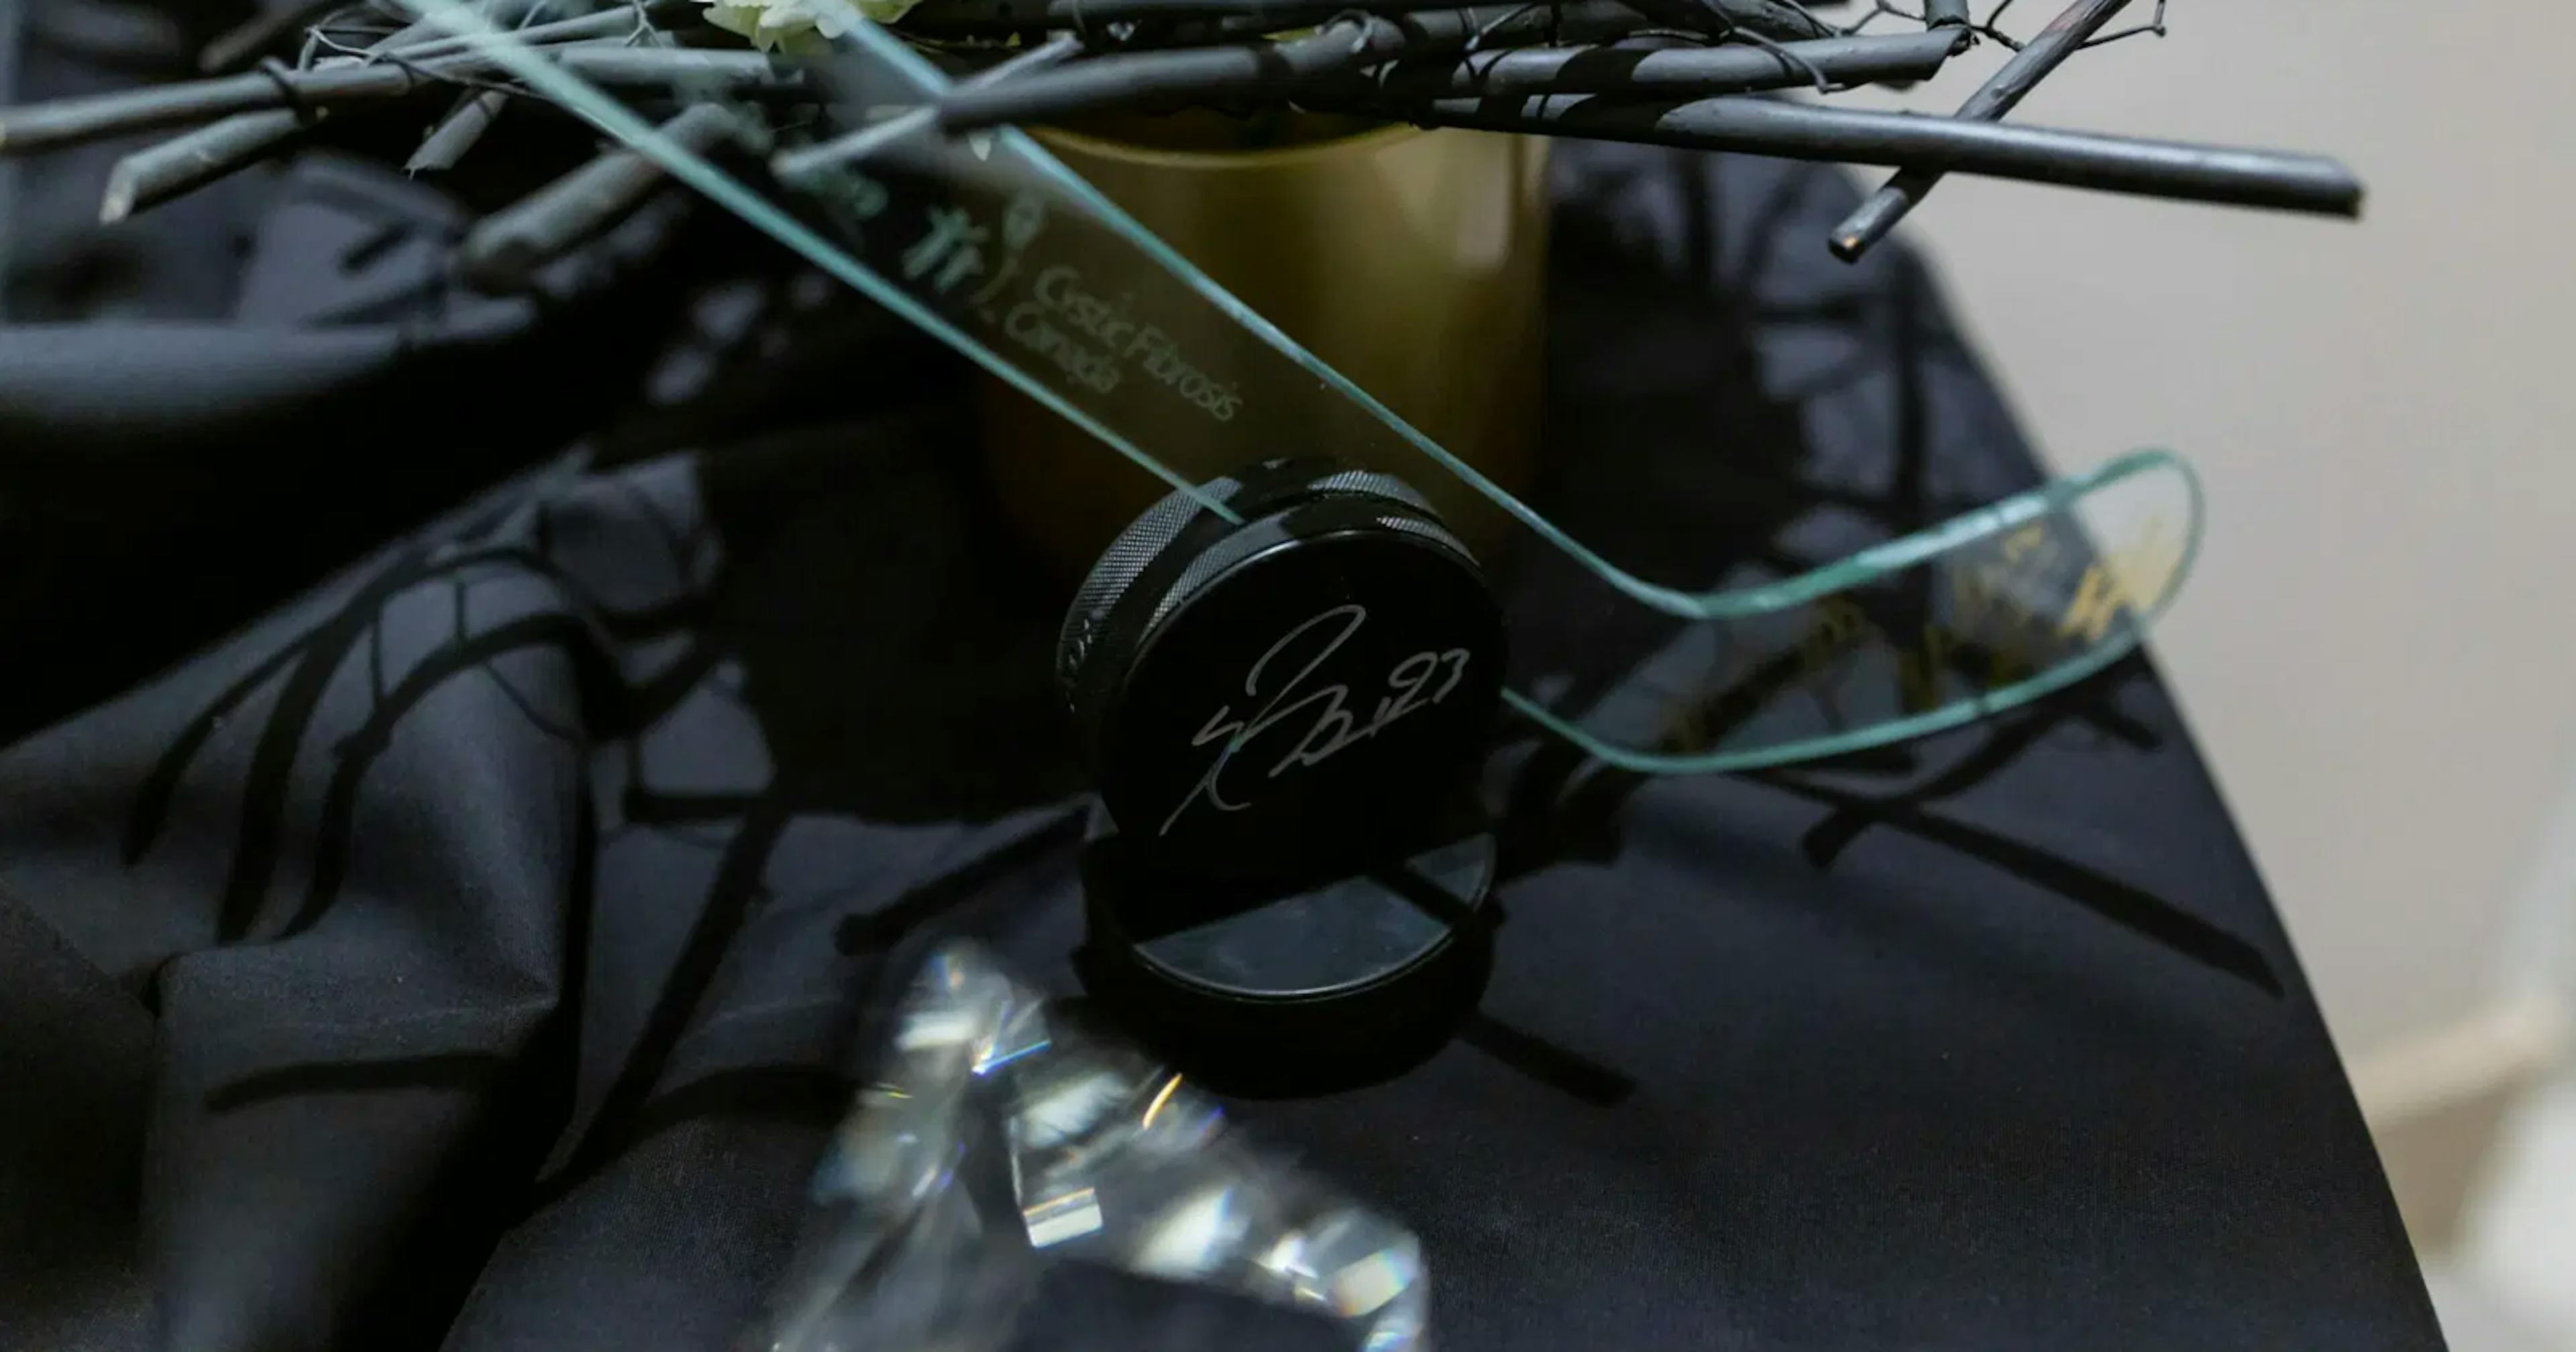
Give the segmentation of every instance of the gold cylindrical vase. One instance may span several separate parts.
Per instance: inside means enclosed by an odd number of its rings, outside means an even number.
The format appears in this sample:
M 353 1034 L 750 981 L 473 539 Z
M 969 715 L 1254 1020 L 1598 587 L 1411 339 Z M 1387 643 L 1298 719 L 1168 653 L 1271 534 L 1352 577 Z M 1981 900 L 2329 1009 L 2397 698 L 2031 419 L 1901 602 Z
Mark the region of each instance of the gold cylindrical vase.
M 1208 122 L 1141 117 L 1111 126 L 1037 133 L 1050 151 L 1214 280 L 1433 439 L 1508 488 L 1524 486 L 1534 469 L 1541 411 L 1542 309 L 1547 220 L 1543 140 L 1453 131 L 1339 126 L 1272 149 L 1214 148 Z M 1025 396 L 988 378 L 981 397 L 985 467 L 1005 517 L 1056 566 L 1077 576 L 1124 526 L 1166 491 L 1165 486 Z M 1495 537 L 1500 519 L 1483 499 L 1411 451 L 1277 445 L 1255 421 L 1187 443 L 1146 447 L 1196 482 L 1278 455 L 1323 454 L 1395 472 L 1422 491 L 1472 545 Z

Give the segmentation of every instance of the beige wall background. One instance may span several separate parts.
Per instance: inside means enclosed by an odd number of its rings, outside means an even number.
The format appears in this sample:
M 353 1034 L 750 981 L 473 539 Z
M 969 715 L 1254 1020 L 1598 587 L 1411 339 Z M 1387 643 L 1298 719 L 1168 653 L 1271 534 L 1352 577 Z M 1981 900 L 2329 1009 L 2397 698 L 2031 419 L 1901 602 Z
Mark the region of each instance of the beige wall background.
M 2544 0 L 2176 0 L 2166 39 L 2137 38 L 2080 56 L 2015 114 L 2035 123 L 2336 152 L 2362 172 L 2373 193 L 2359 226 L 1970 181 L 1946 183 L 1911 225 L 2049 460 L 2076 469 L 2136 445 L 2166 445 L 2194 457 L 2210 487 L 2211 521 L 2200 573 L 2154 643 L 2273 890 L 2361 1099 L 2453 1344 L 2463 1352 L 2576 1352 L 2576 1071 L 2566 1055 L 2576 982 L 2576 76 L 2576 6 Z M 1984 49 L 1929 86 L 1876 102 L 1948 110 L 2001 59 Z M 2037 24 L 2058 0 L 2020 0 Z
M 2209 540 L 2201 572 L 2156 644 L 2284 912 L 2341 1048 L 2370 1099 L 2422 1088 L 2404 1080 L 2461 1061 L 2424 1040 L 2528 1013 L 2525 989 L 2537 973 L 2576 974 L 2564 916 L 2576 911 L 2576 222 L 2576 6 L 2536 0 L 2179 0 L 2166 39 L 2139 38 L 2081 55 L 2015 114 L 2033 123 L 2333 151 L 2361 170 L 2373 193 L 2360 226 L 1958 180 L 1943 185 L 1912 225 L 2049 458 L 2075 468 L 2137 445 L 2166 444 L 2195 458 L 2212 492 Z M 1931 86 L 1879 102 L 1947 109 L 2002 58 L 1989 47 Z M 2022 0 L 2024 34 L 2058 5 Z

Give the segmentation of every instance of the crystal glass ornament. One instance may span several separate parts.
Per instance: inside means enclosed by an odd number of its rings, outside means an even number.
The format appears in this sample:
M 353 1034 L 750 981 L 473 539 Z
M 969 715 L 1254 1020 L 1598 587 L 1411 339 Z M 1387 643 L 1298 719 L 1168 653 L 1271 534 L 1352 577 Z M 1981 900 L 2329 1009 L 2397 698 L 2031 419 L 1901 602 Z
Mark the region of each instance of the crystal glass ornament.
M 1018 1348 L 1197 1349 L 1221 1339 L 1235 1352 L 1264 1347 L 1416 1352 L 1426 1348 L 1427 1289 L 1419 1243 L 1404 1227 L 1314 1175 L 1267 1155 L 1230 1124 L 1215 1102 L 1141 1051 L 1095 1029 L 1015 979 L 979 947 L 952 944 L 926 962 L 888 1025 L 881 1070 L 859 1097 L 814 1176 L 807 1229 L 766 1317 L 738 1346 L 781 1352 L 998 1352 Z

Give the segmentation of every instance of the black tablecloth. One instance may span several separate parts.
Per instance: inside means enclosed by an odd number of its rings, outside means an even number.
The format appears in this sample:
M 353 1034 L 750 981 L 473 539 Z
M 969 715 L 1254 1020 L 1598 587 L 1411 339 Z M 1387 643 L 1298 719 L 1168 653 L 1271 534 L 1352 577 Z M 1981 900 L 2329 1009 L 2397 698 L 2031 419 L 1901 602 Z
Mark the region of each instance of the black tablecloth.
M 451 290 L 437 262 L 466 214 L 440 194 L 329 148 L 106 233 L 84 228 L 106 151 L 18 165 L 0 369 L 9 630 L 0 819 L 0 1346 L 190 1349 L 715 1347 L 743 1322 L 779 1263 L 822 1135 L 845 1102 L 859 1017 L 936 937 L 972 934 L 1069 990 L 1080 792 L 1045 677 L 1060 595 L 995 527 L 961 449 L 974 434 L 953 361 L 720 221 L 674 201 L 559 271 L 539 301 L 482 301 Z M 2280 925 L 2168 695 L 2141 660 L 2031 712 L 1899 750 L 1809 770 L 1638 783 L 1514 730 L 1487 775 L 1510 851 L 1494 979 L 1466 1036 L 1391 1083 L 1239 1108 L 1252 1129 L 1409 1220 L 1427 1241 L 1440 1339 L 1451 1348 L 2437 1348 L 2441 1341 L 2363 1125 Z M 1835 172 L 1644 150 L 1559 147 L 1549 387 L 1554 510 L 1657 577 L 1705 579 L 1750 556 L 1785 562 L 1922 522 L 2033 481 L 2031 455 L 1912 258 L 1894 250 L 1847 270 L 1820 243 L 1854 194 Z M 1537 575 L 1516 591 L 1518 662 L 1602 686 L 1652 637 L 1568 631 Z M 22 91 L 138 78 L 40 25 L 25 35 Z

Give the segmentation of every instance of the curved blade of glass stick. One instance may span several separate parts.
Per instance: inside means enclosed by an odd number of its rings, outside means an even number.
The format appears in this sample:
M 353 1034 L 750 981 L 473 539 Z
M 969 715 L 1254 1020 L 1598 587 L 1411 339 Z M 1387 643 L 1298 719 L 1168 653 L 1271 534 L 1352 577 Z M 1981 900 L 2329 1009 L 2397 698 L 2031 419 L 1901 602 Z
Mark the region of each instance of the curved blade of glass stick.
M 2189 466 L 2167 452 L 2139 452 L 1814 567 L 1714 563 L 1696 586 L 1653 582 L 1625 569 L 1419 432 L 1221 288 L 1016 128 L 947 139 L 921 113 L 949 80 L 898 37 L 845 11 L 842 32 L 810 67 L 830 91 L 833 131 L 865 147 L 862 157 L 804 165 L 794 182 L 758 188 L 671 141 L 612 97 L 524 49 L 502 57 L 523 80 L 663 163 L 674 175 L 1176 487 L 1192 485 L 1275 454 L 1320 453 L 1393 471 L 1423 487 L 1499 568 L 1541 578 L 1547 629 L 1584 640 L 1516 651 L 1508 700 L 1523 715 L 1611 764 L 1650 774 L 1744 769 L 1840 754 L 1970 723 L 2073 683 L 2130 653 L 2180 589 L 2197 550 L 2203 503 Z M 1362 708 L 1386 693 L 1355 672 L 1351 699 Z M 455 0 L 413 0 L 423 11 L 456 10 Z M 510 41 L 484 25 L 487 45 Z

